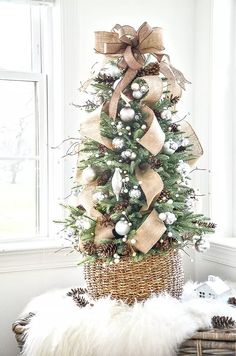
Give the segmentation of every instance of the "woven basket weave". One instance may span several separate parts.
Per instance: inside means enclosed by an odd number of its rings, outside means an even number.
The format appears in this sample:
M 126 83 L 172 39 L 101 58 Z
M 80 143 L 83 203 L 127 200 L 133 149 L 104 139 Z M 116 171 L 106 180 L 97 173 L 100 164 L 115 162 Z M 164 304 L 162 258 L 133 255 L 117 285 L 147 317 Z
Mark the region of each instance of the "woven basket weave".
M 88 262 L 84 264 L 84 274 L 89 294 L 95 299 L 110 295 L 114 299 L 119 299 L 129 304 L 139 301 L 145 300 L 153 293 L 160 293 L 165 291 L 174 297 L 179 298 L 182 294 L 184 278 L 182 260 L 178 252 L 175 252 L 171 250 L 164 255 L 157 255 L 149 256 L 138 262 L 135 262 L 128 258 L 124 258 L 117 264 L 112 264 L 104 267 L 102 261 Z

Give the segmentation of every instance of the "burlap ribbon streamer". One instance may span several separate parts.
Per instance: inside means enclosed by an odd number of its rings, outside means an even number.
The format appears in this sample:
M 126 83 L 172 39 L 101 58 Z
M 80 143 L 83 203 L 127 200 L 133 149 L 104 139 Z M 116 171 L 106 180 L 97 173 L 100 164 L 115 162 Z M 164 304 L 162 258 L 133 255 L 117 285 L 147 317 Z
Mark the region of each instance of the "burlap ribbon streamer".
M 136 242 L 134 246 L 135 246 L 135 248 L 144 253 L 146 253 L 152 248 L 155 243 L 159 240 L 166 230 L 166 227 L 162 220 L 159 219 L 157 212 L 153 209 L 141 226 L 140 226 L 136 232 L 135 238 Z
M 199 140 L 195 132 L 189 122 L 185 121 L 181 121 L 179 124 L 180 131 L 184 132 L 184 136 L 189 139 L 189 144 L 191 144 L 192 145 L 191 150 L 192 155 L 196 158 L 193 159 L 188 161 L 188 163 L 190 166 L 194 165 L 197 161 L 203 154 L 203 149 Z
M 154 155 L 157 155 L 161 150 L 165 141 L 165 135 L 160 126 L 154 114 L 154 113 L 148 106 L 144 105 L 142 109 L 143 112 L 147 114 L 146 121 L 146 122 L 148 126 L 149 127 L 147 131 L 138 142 L 141 145 Z
M 161 78 L 160 79 L 157 75 L 154 75 L 150 76 L 144 76 L 139 78 L 140 80 L 144 80 L 148 86 L 149 91 L 148 92 L 141 100 L 141 102 L 147 105 L 152 105 L 159 101 L 160 97 L 161 98 L 163 91 L 163 82 Z

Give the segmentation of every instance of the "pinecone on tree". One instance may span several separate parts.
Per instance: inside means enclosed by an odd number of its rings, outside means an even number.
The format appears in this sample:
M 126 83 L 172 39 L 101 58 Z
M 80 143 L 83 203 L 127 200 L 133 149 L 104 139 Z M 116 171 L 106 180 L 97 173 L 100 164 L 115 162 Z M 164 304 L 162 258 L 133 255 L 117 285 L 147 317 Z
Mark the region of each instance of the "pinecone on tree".
M 153 75 L 158 75 L 159 73 L 160 67 L 158 63 L 156 62 L 154 63 L 150 63 L 144 67 L 138 70 L 137 76 L 139 77 Z
M 223 316 L 213 316 L 211 320 L 212 324 L 212 327 L 218 329 L 222 329 L 233 328 L 235 325 L 235 321 L 231 318 L 233 317 Z
M 91 255 L 95 255 L 97 251 L 97 246 L 93 243 L 95 242 L 89 241 L 85 242 L 82 242 L 82 249 L 86 254 Z
M 124 210 L 124 209 L 128 207 L 129 203 L 129 200 L 125 199 L 123 201 L 117 204 L 116 204 L 114 209 L 116 212 L 120 212 Z
M 161 167 L 161 162 L 158 158 L 154 156 L 151 156 L 148 158 L 148 162 L 151 168 L 153 168 L 153 169 Z
M 173 123 L 170 127 L 170 131 L 173 132 L 178 132 L 179 131 L 178 127 L 179 125 L 175 123 Z
M 236 306 L 236 297 L 232 297 L 228 298 L 228 299 L 227 303 L 232 305 Z
M 199 221 L 194 221 L 192 222 L 196 224 L 200 227 L 203 227 L 211 229 L 215 229 L 216 228 L 216 224 L 212 222 L 205 221 L 201 221 L 197 220 Z
M 170 97 L 170 101 L 172 105 L 173 105 L 177 104 L 180 99 L 180 97 L 171 95 Z
M 107 151 L 107 150 L 106 146 L 105 146 L 101 144 L 98 145 L 98 150 L 100 154 L 104 155 Z
M 170 195 L 168 191 L 165 189 L 163 189 L 158 198 L 159 203 L 160 202 L 163 202 L 164 200 L 164 202 L 168 200 L 169 198 L 170 200 Z
M 97 76 L 96 81 L 99 83 L 103 83 L 109 85 L 113 84 L 114 82 L 117 78 L 115 78 L 111 76 L 107 75 L 104 72 L 103 74 L 99 73 L 98 78 Z
M 101 225 L 106 227 L 108 226 L 112 226 L 115 224 L 112 221 L 112 220 L 109 214 L 105 214 L 100 218 L 98 219 Z
M 98 256 L 104 258 L 111 257 L 116 253 L 117 249 L 116 245 L 112 243 L 105 243 L 97 246 L 97 252 Z
M 130 245 L 129 244 L 125 244 L 124 246 L 123 244 L 123 248 L 121 253 L 120 253 L 121 255 L 126 257 L 127 255 L 127 257 L 132 255 L 132 251 L 133 252 Z
M 161 239 L 161 242 L 160 240 L 152 247 L 155 249 L 161 250 L 164 251 L 168 251 L 171 246 L 170 242 L 168 238 L 164 239 Z
M 99 185 L 105 185 L 108 181 L 111 175 L 111 172 L 109 170 L 105 170 L 107 171 L 104 171 L 102 175 L 99 178 L 98 176 L 97 183 Z

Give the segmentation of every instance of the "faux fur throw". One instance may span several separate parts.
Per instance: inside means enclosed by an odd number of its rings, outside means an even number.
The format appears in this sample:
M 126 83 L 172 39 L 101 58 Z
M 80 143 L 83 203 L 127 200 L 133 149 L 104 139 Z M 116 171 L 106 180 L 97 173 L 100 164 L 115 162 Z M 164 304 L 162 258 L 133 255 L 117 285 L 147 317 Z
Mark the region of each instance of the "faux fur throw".
M 72 298 L 66 295 L 67 290 L 52 292 L 36 298 L 29 304 L 23 314 L 24 315 L 30 311 L 36 314 L 30 322 L 23 352 L 23 356 L 158 356 L 167 356 L 176 355 L 178 347 L 184 340 L 190 337 L 198 330 L 210 327 L 212 315 L 221 315 L 230 316 L 236 320 L 236 308 L 226 304 L 228 296 L 220 300 L 205 300 L 194 297 L 193 292 L 195 285 L 189 282 L 185 287 L 182 302 L 167 295 L 155 296 L 143 303 L 137 303 L 130 307 L 121 302 L 106 298 L 93 302 L 94 306 L 88 305 L 81 309 L 74 303 Z

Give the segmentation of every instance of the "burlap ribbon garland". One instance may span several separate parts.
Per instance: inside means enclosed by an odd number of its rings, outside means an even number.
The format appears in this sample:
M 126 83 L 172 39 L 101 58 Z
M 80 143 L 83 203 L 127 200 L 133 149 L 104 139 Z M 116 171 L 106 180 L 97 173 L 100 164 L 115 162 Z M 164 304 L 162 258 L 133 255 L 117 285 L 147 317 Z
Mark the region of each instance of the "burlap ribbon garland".
M 195 132 L 189 122 L 185 121 L 181 121 L 179 124 L 179 127 L 180 131 L 184 132 L 184 136 L 188 138 L 189 140 L 189 144 L 191 144 L 192 145 L 191 150 L 192 155 L 196 158 L 194 158 L 188 161 L 188 163 L 190 166 L 194 165 L 197 161 L 203 154 L 203 149 L 199 140 Z

